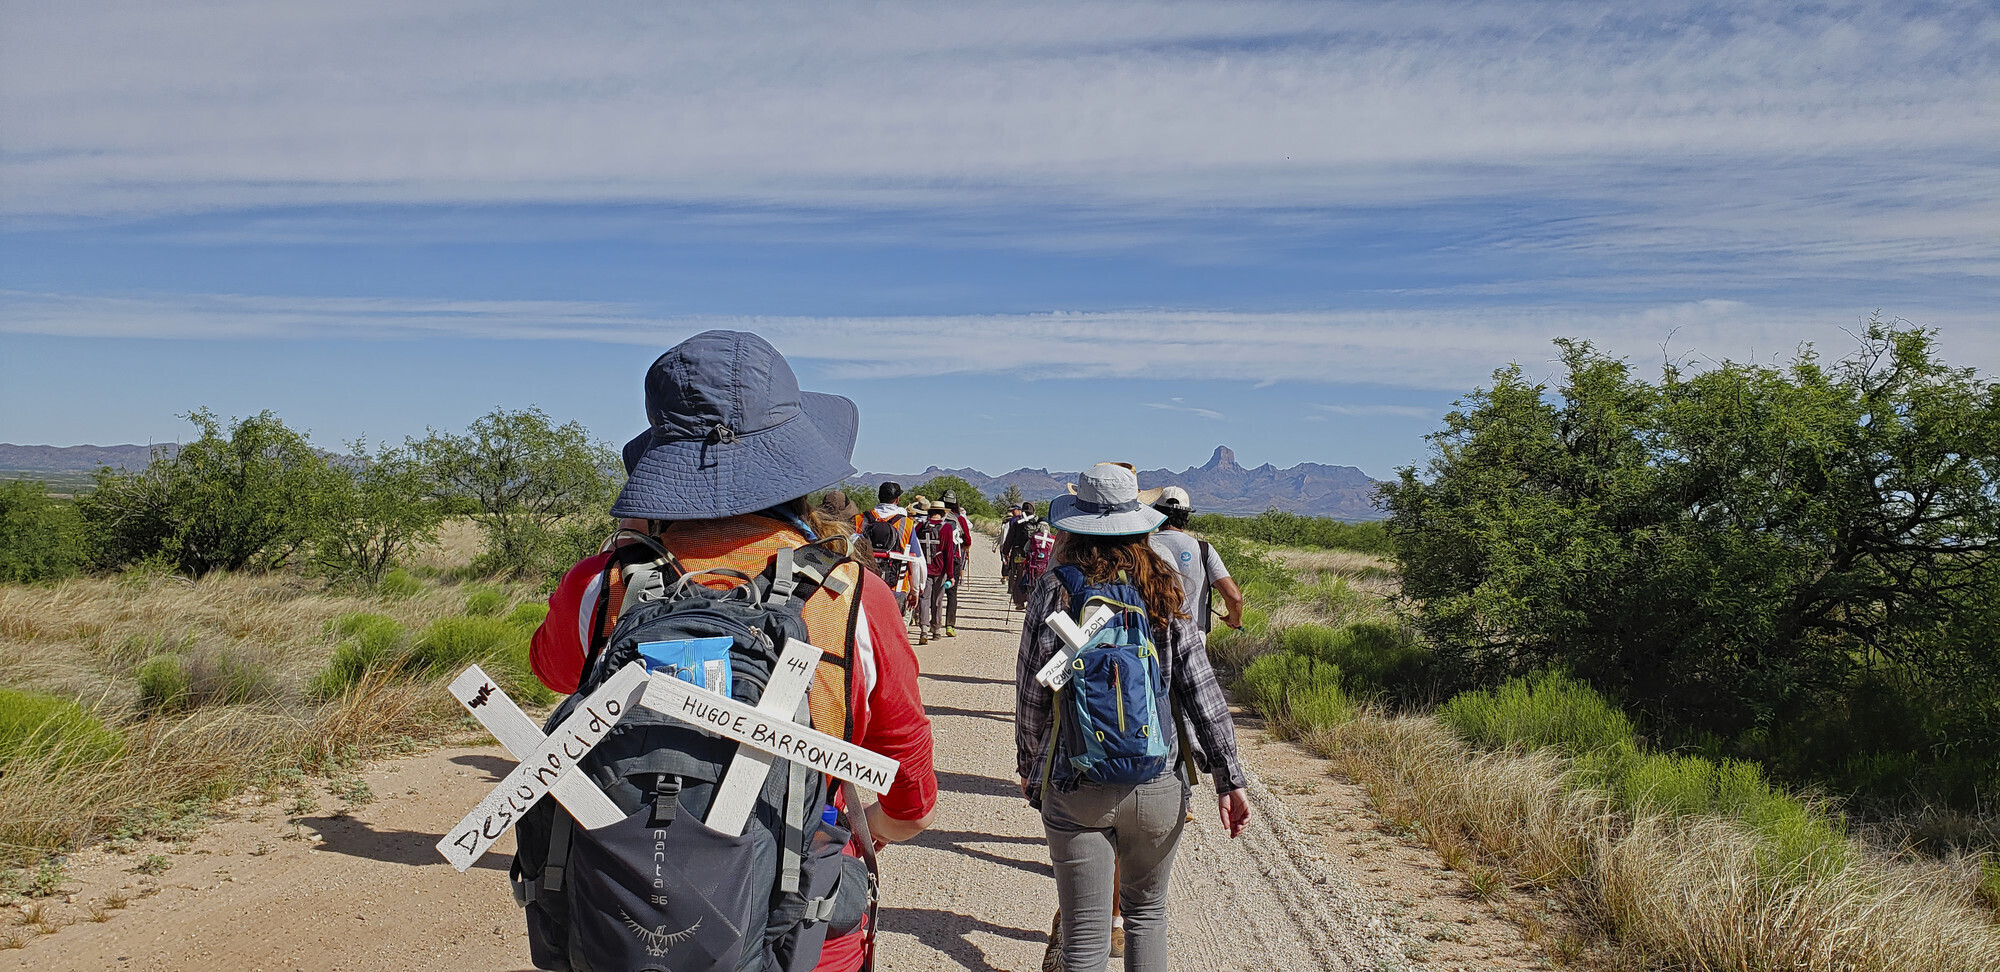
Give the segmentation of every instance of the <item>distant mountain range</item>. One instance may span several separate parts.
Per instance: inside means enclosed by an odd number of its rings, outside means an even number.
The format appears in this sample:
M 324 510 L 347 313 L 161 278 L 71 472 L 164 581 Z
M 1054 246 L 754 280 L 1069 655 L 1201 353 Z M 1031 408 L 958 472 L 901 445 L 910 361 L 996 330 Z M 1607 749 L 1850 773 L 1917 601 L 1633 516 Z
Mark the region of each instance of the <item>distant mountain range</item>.
M 1304 463 L 1281 470 L 1267 463 L 1248 470 L 1238 464 L 1231 448 L 1218 446 L 1207 464 L 1178 472 L 1163 469 L 1140 471 L 1141 486 L 1149 488 L 1174 484 L 1187 490 L 1198 511 L 1249 515 L 1269 509 L 1350 520 L 1381 519 L 1374 501 L 1376 482 L 1354 467 Z M 136 471 L 148 465 L 155 447 L 171 453 L 176 444 L 54 447 L 0 443 L 0 472 L 84 475 L 102 466 Z M 934 466 L 918 474 L 867 473 L 851 478 L 849 483 L 874 486 L 891 479 L 910 487 L 939 475 L 956 475 L 988 495 L 997 497 L 1013 484 L 1029 499 L 1043 501 L 1067 490 L 1077 473 L 1024 468 L 993 477 L 972 468 L 946 469 Z
M 1247 469 L 1239 465 L 1231 448 L 1218 446 L 1207 464 L 1178 472 L 1162 469 L 1140 471 L 1140 486 L 1147 488 L 1175 485 L 1187 490 L 1198 511 L 1249 515 L 1273 508 L 1289 512 L 1351 520 L 1382 519 L 1374 500 L 1377 483 L 1356 467 L 1304 463 L 1281 470 L 1268 463 Z M 939 475 L 958 476 L 991 497 L 1002 494 L 1009 485 L 1017 486 L 1026 498 L 1040 502 L 1064 492 L 1077 477 L 1075 473 L 1023 468 L 994 477 L 972 468 L 948 469 L 933 466 L 918 474 L 866 473 L 849 479 L 850 484 L 876 486 L 889 479 L 910 487 Z
M 171 442 L 155 446 L 131 444 L 106 446 L 85 445 L 62 447 L 0 443 L 0 471 L 51 473 L 90 473 L 101 467 L 128 470 L 142 469 L 150 463 L 154 448 L 159 448 L 171 453 L 177 446 Z

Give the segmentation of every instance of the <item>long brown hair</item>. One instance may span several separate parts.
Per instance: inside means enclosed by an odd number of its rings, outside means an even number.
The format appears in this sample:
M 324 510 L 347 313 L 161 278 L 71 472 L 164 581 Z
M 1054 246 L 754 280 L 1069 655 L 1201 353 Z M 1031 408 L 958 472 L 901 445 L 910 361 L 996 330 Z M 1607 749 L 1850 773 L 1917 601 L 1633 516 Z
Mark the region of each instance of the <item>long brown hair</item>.
M 1145 534 L 1102 536 L 1064 532 L 1057 556 L 1057 562 L 1077 567 L 1091 584 L 1115 583 L 1122 572 L 1144 597 L 1150 619 L 1158 626 L 1174 618 L 1187 618 L 1178 572 L 1152 550 Z

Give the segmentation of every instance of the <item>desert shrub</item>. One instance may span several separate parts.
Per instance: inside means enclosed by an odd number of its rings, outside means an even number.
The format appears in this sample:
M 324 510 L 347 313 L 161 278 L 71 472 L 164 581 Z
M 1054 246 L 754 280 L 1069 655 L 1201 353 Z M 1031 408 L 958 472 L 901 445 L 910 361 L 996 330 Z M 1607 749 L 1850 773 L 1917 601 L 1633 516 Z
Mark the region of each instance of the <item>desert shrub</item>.
M 1940 763 L 1937 792 L 1965 806 L 1987 798 L 2000 769 L 2000 748 L 1957 741 L 2000 739 L 2000 655 L 1991 650 L 2000 626 L 2000 383 L 1941 361 L 1933 332 L 1869 323 L 1849 356 L 1832 363 L 1805 349 L 1789 364 L 1667 364 L 1656 382 L 1584 342 L 1561 341 L 1564 373 L 1556 387 L 1532 380 L 1519 366 L 1502 369 L 1446 416 L 1425 469 L 1406 467 L 1383 491 L 1413 622 L 1470 686 L 1547 669 L 1564 669 L 1619 699 L 1667 734 L 1711 732 L 1793 776 L 1831 777 L 1852 757 L 1886 751 Z M 1930 737 L 1916 743 L 1867 730 L 1882 707 L 1866 675 L 1890 669 Z M 1760 734 L 1776 748 L 1759 751 L 1749 735 Z M 1821 723 L 1786 740 L 1791 726 Z
M 72 761 L 81 765 L 103 764 L 124 753 L 124 742 L 120 735 L 73 701 L 39 693 L 0 688 L 0 768 L 21 759 Z
M 1585 683 L 1557 674 L 1547 672 L 1530 679 L 1514 678 L 1496 687 L 1462 693 L 1448 700 L 1435 712 L 1438 719 L 1472 744 L 1481 748 L 1527 750 L 1548 746 L 1570 756 L 1630 752 L 1634 745 L 1635 729 L 1630 719 Z
M 1191 518 L 1189 528 L 1212 541 L 1219 536 L 1243 538 L 1279 546 L 1350 550 L 1385 557 L 1394 555 L 1393 542 L 1384 524 L 1380 521 L 1352 522 L 1285 512 L 1273 509 L 1251 517 L 1231 516 L 1219 514 L 1198 514 Z
M 470 589 L 466 602 L 465 611 L 467 615 L 478 617 L 490 617 L 498 614 L 507 604 L 508 598 L 503 592 L 494 588 L 482 586 L 476 586 Z
M 204 705 L 234 705 L 269 699 L 277 695 L 277 681 L 269 670 L 252 657 L 240 651 L 196 649 L 190 652 L 160 655 L 147 659 L 135 671 L 141 709 L 156 715 L 184 712 Z
M 374 589 L 377 594 L 390 597 L 410 597 L 419 594 L 423 588 L 423 582 L 403 568 L 397 568 L 387 571 L 375 585 Z
M 227 427 L 210 412 L 199 410 L 184 416 L 201 430 L 200 436 L 168 454 L 158 452 L 146 470 L 132 474 L 100 469 L 94 490 L 77 501 L 83 515 L 104 537 L 98 553 L 113 567 L 158 556 L 194 578 L 213 571 L 280 567 L 310 543 L 322 525 L 330 494 L 340 477 L 303 435 L 291 429 L 268 411 L 237 421 Z
M 442 505 L 428 496 L 430 480 L 427 470 L 405 450 L 382 449 L 371 455 L 357 442 L 346 463 L 332 468 L 313 545 L 314 565 L 337 582 L 350 582 L 366 587 L 376 587 L 387 571 L 401 558 L 417 547 L 436 543 L 437 531 L 445 516 Z
M 995 517 L 1006 511 L 1004 506 L 996 510 L 990 501 L 980 492 L 961 477 L 950 475 L 941 475 L 906 489 L 906 495 L 922 495 L 938 503 L 946 491 L 955 491 L 962 510 L 968 517 Z M 871 509 L 876 503 L 872 493 L 867 502 L 858 504 L 862 510 Z
M 1222 536 L 1218 537 L 1205 537 L 1229 569 L 1231 575 L 1247 598 L 1272 599 L 1291 592 L 1297 583 L 1295 576 L 1279 558 L 1237 538 Z
M 473 517 L 487 537 L 486 549 L 473 563 L 477 572 L 520 577 L 556 574 L 593 551 L 613 525 L 605 513 L 617 488 L 618 456 L 574 421 L 557 427 L 546 413 L 533 407 L 518 411 L 498 409 L 474 421 L 463 436 L 432 431 L 423 439 L 408 442 L 409 454 L 426 469 L 437 499 L 470 501 Z
M 49 496 L 46 485 L 40 482 L 0 481 L 0 582 L 34 582 L 60 579 L 80 572 L 90 561 L 86 524 L 75 504 Z

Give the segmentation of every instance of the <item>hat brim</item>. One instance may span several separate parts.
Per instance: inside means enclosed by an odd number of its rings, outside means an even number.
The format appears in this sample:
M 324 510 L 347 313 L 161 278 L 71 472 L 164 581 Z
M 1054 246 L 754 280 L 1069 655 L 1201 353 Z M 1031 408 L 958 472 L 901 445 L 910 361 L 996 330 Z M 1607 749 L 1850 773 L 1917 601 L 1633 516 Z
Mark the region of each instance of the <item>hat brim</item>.
M 850 462 L 858 431 L 858 409 L 851 400 L 835 395 L 802 391 L 800 414 L 784 424 L 723 443 L 696 440 L 648 441 L 611 510 L 611 516 L 670 520 L 713 519 L 752 513 L 841 482 L 857 472 Z
M 1118 536 L 1148 533 L 1158 528 L 1166 519 L 1166 515 L 1144 504 L 1133 510 L 1104 514 L 1087 512 L 1079 508 L 1077 497 L 1065 494 L 1057 496 L 1051 503 L 1047 520 L 1054 528 L 1065 532 L 1099 536 Z

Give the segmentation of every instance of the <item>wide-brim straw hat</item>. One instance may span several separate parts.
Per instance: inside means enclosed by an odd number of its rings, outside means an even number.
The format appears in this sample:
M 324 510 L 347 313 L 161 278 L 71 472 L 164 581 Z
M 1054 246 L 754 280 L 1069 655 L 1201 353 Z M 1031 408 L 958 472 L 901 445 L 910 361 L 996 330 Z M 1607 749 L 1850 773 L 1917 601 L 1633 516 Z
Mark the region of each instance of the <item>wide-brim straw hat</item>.
M 759 511 L 838 483 L 856 472 L 850 461 L 858 429 L 858 409 L 845 397 L 800 391 L 793 371 L 780 353 L 760 336 L 746 332 L 711 330 L 690 338 L 657 358 L 644 380 L 649 429 L 627 446 L 628 480 L 611 509 L 612 516 L 672 520 L 724 518 Z
M 1048 520 L 1056 529 L 1072 533 L 1103 536 L 1117 536 L 1148 533 L 1158 528 L 1166 516 L 1142 502 L 1136 474 L 1129 465 L 1120 463 L 1099 463 L 1081 474 L 1071 493 L 1057 496 L 1050 504 Z

